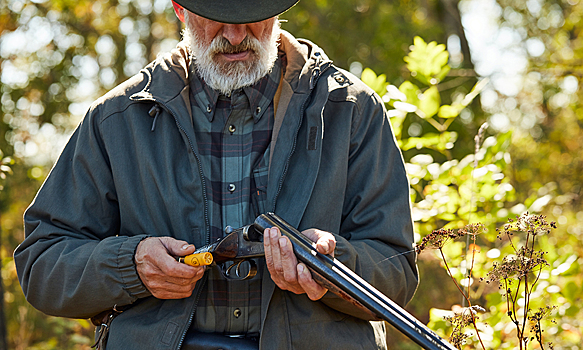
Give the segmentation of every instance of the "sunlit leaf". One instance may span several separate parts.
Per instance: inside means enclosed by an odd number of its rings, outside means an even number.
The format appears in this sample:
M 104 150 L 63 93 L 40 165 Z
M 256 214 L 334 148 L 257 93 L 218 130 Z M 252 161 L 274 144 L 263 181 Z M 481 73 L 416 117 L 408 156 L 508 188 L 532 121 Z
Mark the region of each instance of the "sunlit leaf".
M 376 74 L 373 70 L 369 68 L 365 68 L 362 73 L 361 80 L 375 91 L 378 95 L 384 95 L 387 91 L 387 86 L 389 85 L 386 81 L 386 75 L 382 74 L 378 76 Z
M 441 100 L 439 92 L 436 86 L 433 86 L 428 89 L 420 96 L 419 103 L 419 109 L 423 112 L 424 118 L 429 118 L 435 115 L 438 111 L 440 107 Z
M 439 134 L 435 133 L 428 133 L 420 137 L 411 137 L 403 141 L 402 148 L 404 151 L 415 148 L 420 149 L 424 148 L 433 149 L 441 152 L 448 149 L 448 144 L 453 144 L 457 139 L 457 132 L 444 132 Z
M 399 90 L 400 91 L 406 96 L 406 102 L 413 105 L 418 106 L 419 104 L 419 97 L 420 91 L 418 87 L 412 83 L 408 81 L 405 81 L 400 85 Z
M 449 54 L 443 44 L 438 44 L 435 42 L 431 42 L 428 44 L 421 38 L 417 36 L 414 39 L 414 43 L 409 54 L 404 59 L 409 70 L 416 79 L 427 85 L 435 85 L 445 78 L 451 68 L 448 65 Z
M 439 108 L 438 115 L 441 118 L 454 118 L 458 116 L 460 112 L 460 108 L 456 106 L 447 105 L 443 105 Z

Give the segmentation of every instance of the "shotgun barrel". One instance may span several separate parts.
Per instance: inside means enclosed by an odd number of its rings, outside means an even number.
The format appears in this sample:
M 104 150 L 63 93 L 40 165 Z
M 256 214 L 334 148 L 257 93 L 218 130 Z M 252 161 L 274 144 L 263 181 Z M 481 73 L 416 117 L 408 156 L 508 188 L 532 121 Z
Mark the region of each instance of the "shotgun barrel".
M 386 321 L 413 341 L 425 349 L 432 350 L 457 350 L 454 346 L 444 340 L 401 307 L 371 285 L 336 259 L 316 251 L 315 243 L 274 213 L 261 214 L 255 221 L 254 226 L 259 232 L 263 232 L 266 228 L 277 227 L 283 235 L 287 236 L 291 240 L 297 259 L 307 265 L 313 273 L 314 279 L 339 296 L 366 310 L 380 320 Z

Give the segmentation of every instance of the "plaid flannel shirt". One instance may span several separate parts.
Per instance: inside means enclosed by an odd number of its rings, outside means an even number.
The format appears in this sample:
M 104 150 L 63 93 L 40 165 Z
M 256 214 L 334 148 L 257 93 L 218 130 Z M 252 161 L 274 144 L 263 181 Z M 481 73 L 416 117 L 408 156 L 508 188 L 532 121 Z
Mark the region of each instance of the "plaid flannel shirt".
M 207 86 L 196 73 L 191 81 L 191 104 L 195 134 L 205 177 L 210 224 L 210 243 L 224 236 L 224 229 L 227 225 L 236 228 L 252 223 L 258 215 L 265 211 L 267 179 L 271 136 L 274 122 L 274 108 L 273 99 L 278 87 L 282 72 L 282 62 L 286 60 L 281 54 L 271 72 L 254 85 L 234 91 L 228 96 L 223 95 Z M 210 269 L 207 283 L 198 302 L 193 328 L 200 331 L 228 334 L 259 334 L 260 329 L 261 281 L 261 272 L 264 259 L 258 259 L 258 274 L 252 279 L 245 281 L 234 281 L 225 279 L 216 267 Z

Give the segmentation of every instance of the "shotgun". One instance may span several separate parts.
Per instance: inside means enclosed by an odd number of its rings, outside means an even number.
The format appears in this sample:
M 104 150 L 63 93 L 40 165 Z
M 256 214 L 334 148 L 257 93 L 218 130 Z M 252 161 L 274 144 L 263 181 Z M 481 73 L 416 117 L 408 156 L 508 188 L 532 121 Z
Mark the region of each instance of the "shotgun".
M 256 265 L 252 258 L 264 256 L 262 235 L 266 228 L 277 227 L 283 235 L 289 238 L 298 260 L 304 263 L 310 270 L 314 279 L 330 291 L 365 311 L 377 320 L 384 320 L 422 347 L 429 350 L 455 350 L 455 347 L 440 337 L 401 307 L 371 285 L 336 259 L 318 252 L 315 247 L 315 243 L 274 213 L 268 213 L 258 216 L 254 223 L 235 230 L 227 226 L 226 237 L 210 245 L 197 249 L 192 255 L 176 258 L 181 262 L 187 263 L 187 260 L 194 260 L 193 266 L 213 264 L 218 265 L 226 278 L 237 279 L 245 279 L 252 278 L 256 273 Z M 210 260 L 208 253 L 213 256 Z

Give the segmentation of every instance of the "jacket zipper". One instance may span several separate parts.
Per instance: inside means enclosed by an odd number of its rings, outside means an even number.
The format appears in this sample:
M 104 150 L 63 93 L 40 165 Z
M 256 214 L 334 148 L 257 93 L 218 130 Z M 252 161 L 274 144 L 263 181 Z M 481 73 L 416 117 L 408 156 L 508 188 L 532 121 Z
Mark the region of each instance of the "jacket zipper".
M 165 108 L 173 117 L 177 126 L 184 134 L 188 141 L 194 156 L 197 159 L 199 172 L 201 178 L 203 189 L 203 196 L 205 204 L 204 208 L 204 214 L 206 229 L 206 244 L 208 245 L 210 242 L 210 225 L 208 215 L 208 210 L 207 206 L 208 201 L 206 191 L 206 183 L 203 172 L 201 160 L 195 151 L 192 141 L 186 132 L 183 126 L 181 125 L 176 116 L 167 106 L 161 103 Z M 184 341 L 186 334 L 192 323 L 197 306 L 199 300 L 202 293 L 202 288 L 203 288 L 207 278 L 205 278 L 198 291 L 195 297 L 193 307 L 188 320 L 187 324 L 182 333 L 177 349 L 178 350 L 180 349 Z
M 202 183 L 204 203 L 204 215 L 206 227 L 206 244 L 209 244 L 210 239 L 208 211 L 207 204 L 208 203 L 206 191 L 206 182 L 204 176 L 200 159 L 194 149 L 192 141 L 181 124 L 176 116 L 167 105 L 153 98 L 149 99 L 143 99 L 143 101 L 151 101 L 159 105 L 163 106 L 166 111 L 173 117 L 176 124 L 180 131 L 184 134 L 187 139 L 192 152 L 198 163 L 198 168 Z M 198 302 L 202 293 L 202 289 L 207 279 L 205 278 L 196 295 L 191 313 L 190 314 L 189 319 L 180 339 L 177 349 L 178 350 L 180 349 L 185 338 L 187 332 L 193 320 Z M 160 112 L 153 107 L 150 111 L 151 112 L 155 111 L 155 115 L 153 125 L 151 131 L 154 131 L 156 120 Z
M 208 275 L 206 274 L 205 274 L 203 279 L 198 282 L 202 282 L 195 297 L 194 304 L 194 306 L 191 313 L 188 321 L 187 326 L 183 332 L 178 345 L 177 350 L 181 350 L 180 349 L 184 341 L 186 334 L 192 323 L 200 297 L 202 293 L 202 289 L 203 289 L 208 279 Z
M 310 99 L 312 95 L 314 89 L 319 79 L 322 75 L 330 66 L 330 62 L 325 63 L 320 66 L 322 59 L 320 54 L 321 53 L 317 52 L 313 54 L 317 57 L 316 62 L 316 66 L 313 71 L 311 76 L 309 84 L 310 92 L 307 98 L 303 101 L 301 109 L 300 118 L 303 119 L 307 103 Z M 301 119 L 296 130 L 291 152 L 290 153 L 287 159 L 282 175 L 278 184 L 278 188 L 274 197 L 272 208 L 275 213 L 277 199 L 282 189 L 284 180 L 288 170 L 291 158 L 295 151 L 297 143 L 297 135 L 301 127 Z
M 207 206 L 208 201 L 206 193 L 206 184 L 202 168 L 202 164 L 199 157 L 195 151 L 192 141 L 189 137 L 182 125 L 179 122 L 177 118 L 171 110 L 165 106 L 166 108 L 173 117 L 177 126 L 184 134 L 188 141 L 194 156 L 197 159 L 199 172 L 201 178 L 203 189 L 203 196 L 205 204 L 204 208 L 204 214 L 206 229 L 206 244 L 208 245 L 210 242 L 210 225 L 208 215 L 208 210 Z M 192 323 L 197 306 L 199 300 L 202 293 L 202 289 L 206 281 L 206 277 L 198 290 L 195 298 L 192 310 L 190 314 L 189 319 L 186 326 L 183 331 L 177 348 L 175 349 L 179 350 L 181 347 L 189 328 Z

